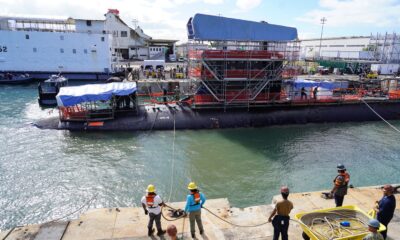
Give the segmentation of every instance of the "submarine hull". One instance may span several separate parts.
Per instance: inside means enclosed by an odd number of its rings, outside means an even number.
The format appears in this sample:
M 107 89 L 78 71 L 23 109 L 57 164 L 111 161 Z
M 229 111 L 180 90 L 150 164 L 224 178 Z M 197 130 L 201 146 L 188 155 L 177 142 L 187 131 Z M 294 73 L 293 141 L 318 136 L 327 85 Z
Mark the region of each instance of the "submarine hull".
M 137 131 L 160 130 L 184 130 L 230 128 L 261 127 L 276 125 L 340 122 L 350 122 L 377 121 L 381 120 L 366 104 L 358 102 L 359 103 L 347 103 L 327 105 L 308 105 L 304 106 L 282 105 L 273 105 L 266 107 L 261 107 L 234 109 L 210 109 L 194 110 L 189 107 L 179 106 L 158 105 L 154 107 L 146 106 L 141 106 L 139 110 L 139 114 L 132 116 L 121 116 L 111 120 L 104 121 L 101 125 L 91 126 L 87 122 L 61 121 L 56 118 L 44 119 L 35 123 L 36 126 L 43 129 L 54 129 L 76 131 Z M 400 119 L 400 101 L 392 101 L 388 102 L 374 102 L 368 103 L 375 111 L 385 119 L 390 120 Z

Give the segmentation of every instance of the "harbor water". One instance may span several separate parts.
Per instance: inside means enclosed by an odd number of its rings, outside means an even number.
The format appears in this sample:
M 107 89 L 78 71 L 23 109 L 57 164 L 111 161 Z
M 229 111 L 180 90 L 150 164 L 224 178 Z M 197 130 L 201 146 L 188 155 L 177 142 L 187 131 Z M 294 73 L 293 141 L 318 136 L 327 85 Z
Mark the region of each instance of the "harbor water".
M 227 198 L 234 207 L 243 207 L 270 203 L 272 196 L 278 194 L 279 187 L 285 183 L 293 192 L 312 191 L 331 188 L 332 181 L 335 176 L 337 163 L 345 164 L 351 175 L 351 185 L 364 186 L 399 182 L 400 160 L 400 135 L 383 122 L 296 125 L 292 126 L 280 126 L 257 129 L 242 129 L 187 131 L 169 131 L 151 132 L 85 133 L 38 129 L 31 124 L 36 120 L 57 115 L 57 110 L 41 109 L 37 103 L 37 89 L 35 85 L 22 86 L 0 86 L 0 230 L 20 225 L 43 222 L 63 216 L 79 208 L 96 195 L 90 208 L 139 206 L 141 197 L 147 185 L 153 183 L 164 200 L 184 201 L 188 182 L 194 180 L 208 198 Z M 400 121 L 392 121 L 393 125 L 400 128 Z

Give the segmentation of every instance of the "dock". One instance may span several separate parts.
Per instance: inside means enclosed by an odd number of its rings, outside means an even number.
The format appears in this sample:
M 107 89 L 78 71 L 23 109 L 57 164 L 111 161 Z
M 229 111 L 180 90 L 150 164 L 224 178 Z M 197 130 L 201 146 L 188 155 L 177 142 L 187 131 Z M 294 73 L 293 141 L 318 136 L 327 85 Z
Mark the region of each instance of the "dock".
M 142 239 L 170 239 L 167 235 L 161 237 L 155 236 L 147 238 L 147 224 L 148 218 L 141 207 L 131 208 L 115 208 L 91 209 L 76 219 L 23 226 L 0 232 L 0 239 L 5 240 L 80 240 L 98 239 L 105 240 L 114 239 L 119 240 Z M 205 231 L 205 235 L 201 236 L 196 228 L 196 236 L 198 240 L 245 239 L 272 239 L 273 233 L 273 226 L 269 223 L 256 227 L 240 227 L 229 224 L 212 215 L 208 210 L 202 209 L 202 218 Z M 243 226 L 257 225 L 266 222 L 273 208 L 273 204 L 281 198 L 279 194 L 272 199 L 271 204 L 240 208 L 231 207 L 227 198 L 207 200 L 205 207 L 222 219 L 235 224 Z M 334 199 L 324 199 L 320 196 L 322 191 L 313 192 L 293 193 L 288 197 L 295 205 L 290 217 L 293 218 L 296 213 L 334 207 Z M 370 186 L 372 187 L 350 188 L 344 201 L 344 205 L 356 205 L 366 212 L 373 208 L 374 202 L 382 197 L 381 186 Z M 395 194 L 397 205 L 394 217 L 389 225 L 388 240 L 400 239 L 400 194 Z M 178 236 L 191 240 L 188 217 L 171 222 L 162 219 L 162 225 L 165 230 L 169 224 L 174 224 L 178 230 Z M 297 222 L 291 221 L 289 229 L 289 239 L 302 240 L 302 230 Z M 167 203 L 174 208 L 184 208 L 184 202 Z M 168 210 L 164 208 L 164 215 L 168 216 Z

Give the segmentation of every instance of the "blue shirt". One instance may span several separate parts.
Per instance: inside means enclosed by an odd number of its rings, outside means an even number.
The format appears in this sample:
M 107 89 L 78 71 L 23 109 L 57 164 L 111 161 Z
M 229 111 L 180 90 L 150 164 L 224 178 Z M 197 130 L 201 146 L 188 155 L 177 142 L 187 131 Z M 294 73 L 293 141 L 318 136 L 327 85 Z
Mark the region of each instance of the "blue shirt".
M 206 201 L 206 199 L 203 193 L 200 192 L 200 204 L 196 204 L 195 200 L 194 199 L 194 195 L 190 194 L 187 197 L 185 209 L 185 212 L 191 212 L 200 210 L 203 205 Z
M 379 202 L 379 211 L 377 215 L 377 220 L 384 224 L 385 226 L 388 222 L 389 223 L 393 216 L 396 206 L 396 200 L 393 194 L 390 196 L 384 196 Z

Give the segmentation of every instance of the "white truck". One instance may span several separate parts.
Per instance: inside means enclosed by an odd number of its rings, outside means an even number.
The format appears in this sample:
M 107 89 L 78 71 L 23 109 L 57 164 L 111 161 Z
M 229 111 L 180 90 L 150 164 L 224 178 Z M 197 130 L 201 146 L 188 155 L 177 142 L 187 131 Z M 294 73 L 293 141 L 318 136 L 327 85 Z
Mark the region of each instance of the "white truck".
M 149 70 L 151 69 L 156 70 L 161 69 L 165 69 L 165 60 L 144 60 L 141 67 L 142 67 L 143 70 Z
M 399 72 L 400 68 L 400 64 L 372 64 L 371 67 L 371 71 L 375 72 L 382 75 L 389 75 L 396 74 Z

